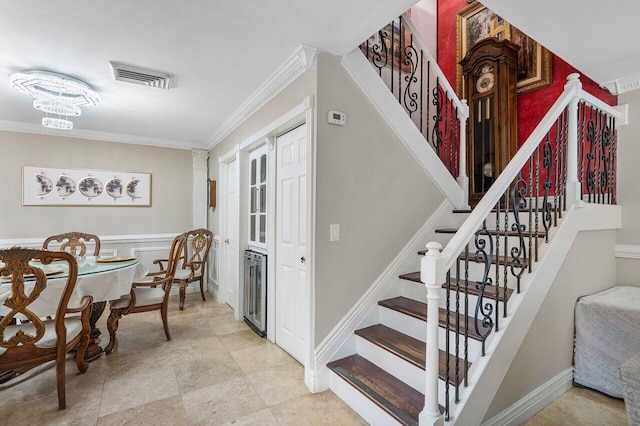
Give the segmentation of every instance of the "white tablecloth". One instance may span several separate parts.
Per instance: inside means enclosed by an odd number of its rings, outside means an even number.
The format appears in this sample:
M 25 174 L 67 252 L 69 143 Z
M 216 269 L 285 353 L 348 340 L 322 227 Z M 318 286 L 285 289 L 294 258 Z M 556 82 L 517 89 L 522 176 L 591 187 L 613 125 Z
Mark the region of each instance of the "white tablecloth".
M 78 262 L 79 270 L 75 288 L 68 305 L 70 307 L 79 306 L 83 297 L 87 295 L 92 296 L 94 302 L 114 300 L 130 292 L 132 283 L 142 279 L 149 272 L 139 261 L 115 263 L 95 263 L 95 257 L 86 257 Z M 46 288 L 35 301 L 30 304 L 29 309 L 40 317 L 55 315 L 60 298 L 67 280 L 65 275 L 48 277 Z M 0 315 L 4 315 L 9 312 L 7 307 L 1 306 L 10 295 L 10 283 L 0 281 Z M 25 286 L 25 292 L 29 293 L 33 287 L 33 283 L 26 281 Z

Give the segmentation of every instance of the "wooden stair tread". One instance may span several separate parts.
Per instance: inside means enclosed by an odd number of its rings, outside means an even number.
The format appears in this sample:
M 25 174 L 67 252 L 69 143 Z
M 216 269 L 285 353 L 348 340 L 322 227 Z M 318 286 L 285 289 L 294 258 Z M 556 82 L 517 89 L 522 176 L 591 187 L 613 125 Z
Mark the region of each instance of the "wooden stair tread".
M 491 299 L 504 301 L 504 288 L 491 285 L 487 285 L 485 288 L 484 296 Z M 414 273 L 403 274 L 398 277 L 402 279 L 418 283 L 423 284 L 420 279 L 420 272 L 412 272 Z M 455 278 L 451 278 L 449 283 L 452 291 L 455 291 L 459 288 L 460 293 L 464 293 L 465 289 L 464 279 L 461 279 L 458 284 Z M 475 285 L 475 281 L 469 279 L 468 293 L 477 296 L 479 292 Z M 513 289 L 508 288 L 506 292 L 507 301 L 513 292 Z M 446 283 L 441 286 L 446 289 Z M 496 293 L 496 288 L 497 290 L 497 296 Z
M 544 238 L 546 234 L 545 231 L 538 231 L 537 233 L 534 231 L 523 231 L 522 236 L 528 238 L 529 236 L 534 237 L 537 235 L 540 238 Z M 456 228 L 447 228 L 443 229 L 437 229 L 435 232 L 437 233 L 450 234 L 454 234 L 459 230 Z M 497 235 L 504 236 L 506 231 L 502 230 L 498 231 L 494 230 L 488 230 L 487 232 L 491 235 Z M 510 237 L 518 237 L 519 233 L 516 231 L 508 231 L 507 234 Z
M 426 351 L 426 347 L 425 343 L 381 324 L 377 324 L 363 329 L 355 330 L 357 335 L 386 350 L 406 361 L 423 370 L 425 369 Z M 460 384 L 464 370 L 465 363 L 463 359 L 458 359 L 458 379 L 456 384 L 456 367 L 455 356 L 449 353 L 449 373 L 450 377 L 449 382 L 454 386 Z M 445 380 L 446 375 L 447 355 L 446 351 L 440 350 L 439 357 L 439 373 L 440 379 Z M 470 368 L 471 363 L 467 364 Z
M 383 300 L 378 302 L 379 305 L 413 317 L 426 322 L 427 318 L 427 304 L 400 296 L 394 298 Z M 465 324 L 468 324 L 467 332 L 469 337 L 477 340 L 481 340 L 480 335 L 476 332 L 473 318 L 460 314 L 460 322 L 459 329 L 460 333 L 465 333 Z M 450 310 L 449 315 L 449 330 L 456 331 L 456 312 Z M 439 308 L 439 327 L 445 327 L 447 315 L 446 310 Z M 484 335 L 488 330 L 479 323 L 480 330 Z
M 471 213 L 474 209 L 454 209 L 451 211 L 455 214 L 467 214 Z M 535 212 L 535 208 L 533 209 L 527 207 L 525 208 L 519 209 L 519 212 L 524 213 Z M 514 211 L 511 205 L 510 205 L 509 209 L 509 213 L 513 213 Z M 542 214 L 542 206 L 539 206 L 538 212 Z M 497 211 L 495 207 L 490 211 L 494 214 Z M 501 206 L 500 213 L 504 213 L 505 209 Z
M 357 354 L 326 364 L 329 368 L 402 424 L 407 425 L 417 426 L 420 413 L 424 406 L 424 395 Z
M 494 255 L 491 263 L 494 264 L 505 265 L 505 256 L 496 256 Z M 469 251 L 469 263 L 481 263 L 475 261 L 473 257 L 473 252 Z M 509 257 L 506 261 L 507 266 L 511 266 L 515 261 Z M 524 267 L 528 266 L 529 259 L 522 259 L 522 266 Z M 461 253 L 457 259 L 464 261 L 465 259 L 465 254 Z M 423 256 L 426 254 L 427 250 L 422 250 L 418 252 L 418 255 Z

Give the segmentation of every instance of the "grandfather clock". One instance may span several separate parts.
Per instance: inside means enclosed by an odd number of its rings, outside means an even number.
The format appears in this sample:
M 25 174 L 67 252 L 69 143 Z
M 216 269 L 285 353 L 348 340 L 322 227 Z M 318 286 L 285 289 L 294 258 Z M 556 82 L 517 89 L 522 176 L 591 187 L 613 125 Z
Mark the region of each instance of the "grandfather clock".
M 495 38 L 486 38 L 475 44 L 460 63 L 463 71 L 463 94 L 469 105 L 469 119 L 467 127 L 467 160 L 470 192 L 469 201 L 474 204 L 478 202 L 517 151 L 517 111 L 516 92 L 518 57 L 518 46 L 507 40 L 499 40 Z

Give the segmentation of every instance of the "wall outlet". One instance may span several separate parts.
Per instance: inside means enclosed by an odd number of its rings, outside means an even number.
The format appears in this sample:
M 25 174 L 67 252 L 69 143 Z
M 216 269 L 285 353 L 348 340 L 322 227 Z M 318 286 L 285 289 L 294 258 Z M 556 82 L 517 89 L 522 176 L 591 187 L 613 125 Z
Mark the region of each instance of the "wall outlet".
M 340 241 L 340 225 L 338 224 L 330 224 L 330 240 L 328 241 L 333 242 Z

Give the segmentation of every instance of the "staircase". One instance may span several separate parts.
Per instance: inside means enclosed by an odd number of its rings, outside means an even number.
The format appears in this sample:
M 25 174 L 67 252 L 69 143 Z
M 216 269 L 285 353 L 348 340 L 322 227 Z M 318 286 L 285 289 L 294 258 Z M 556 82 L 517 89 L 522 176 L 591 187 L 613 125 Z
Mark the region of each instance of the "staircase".
M 375 424 L 385 424 L 384 416 L 370 417 L 368 413 L 382 411 L 403 425 L 418 425 L 420 413 L 424 407 L 426 352 L 425 340 L 427 316 L 426 290 L 417 271 L 398 275 L 401 295 L 378 301 L 379 324 L 355 330 L 357 353 L 328 364 L 333 373 L 331 388 L 345 400 L 351 398 L 345 385 L 355 388 L 361 395 L 359 405 L 369 406 L 364 412 L 365 419 Z M 515 275 L 501 273 L 516 266 L 514 259 L 494 256 L 489 264 L 489 276 L 507 276 L 508 286 L 482 285 L 486 263 L 476 261 L 472 251 L 466 249 L 458 258 L 456 270 L 461 274 L 452 273 L 441 287 L 440 297 L 445 303 L 438 310 L 438 323 L 441 346 L 438 351 L 438 391 L 441 401 L 447 401 L 450 396 L 459 399 L 458 387 L 464 385 L 475 360 L 485 352 L 486 339 L 493 330 L 481 321 L 476 322 L 475 310 L 480 300 L 494 312 L 494 321 L 498 326 L 503 310 L 498 305 L 505 306 L 516 289 L 518 280 Z M 503 243 L 505 236 L 510 247 L 518 247 L 519 233 L 512 231 L 495 230 L 495 226 L 479 236 L 483 242 L 488 237 L 500 236 Z M 533 248 L 546 243 L 545 232 L 525 229 L 522 234 L 531 239 Z M 449 240 L 457 228 L 435 229 L 443 243 Z M 451 210 L 457 222 L 462 223 L 469 217 L 471 211 Z M 440 405 L 440 412 L 447 413 L 447 407 Z M 427 251 L 420 251 L 415 255 L 422 257 Z M 515 212 L 509 212 L 513 223 Z M 527 262 L 522 262 L 522 266 L 527 267 Z
M 467 200 L 440 187 L 451 203 L 450 218 L 457 226 L 436 229 L 425 249 L 416 253 L 416 269 L 403 271 L 387 292 L 392 296 L 378 301 L 373 324 L 366 320 L 355 331 L 355 351 L 327 364 L 331 372 L 330 388 L 371 424 L 423 425 L 450 422 L 464 425 L 479 424 L 508 368 L 496 366 L 500 359 L 512 359 L 524 337 L 578 231 L 619 226 L 619 216 L 606 220 L 615 201 L 616 110 L 582 90 L 577 75 L 570 75 L 565 90 L 473 211 L 465 206 Z M 447 82 L 441 82 L 439 69 L 425 74 L 423 70 L 437 67 L 405 15 L 376 34 L 381 47 L 372 47 L 373 37 L 342 61 L 400 136 L 413 140 L 406 144 L 420 162 L 425 158 L 415 146 L 413 134 L 402 121 L 408 116 L 423 140 L 446 168 L 447 174 L 425 168 L 434 181 L 456 178 L 463 192 L 468 193 L 464 161 L 465 103 L 457 99 Z M 395 27 L 410 34 L 399 38 L 408 57 L 421 60 L 397 65 L 384 50 L 384 40 Z M 393 96 L 393 105 L 379 92 L 379 85 L 362 82 L 370 78 L 360 66 L 365 56 Z M 423 92 L 431 93 L 435 111 L 423 113 Z M 420 89 L 411 95 L 417 69 L 421 79 Z M 405 111 L 403 120 L 393 108 Z

